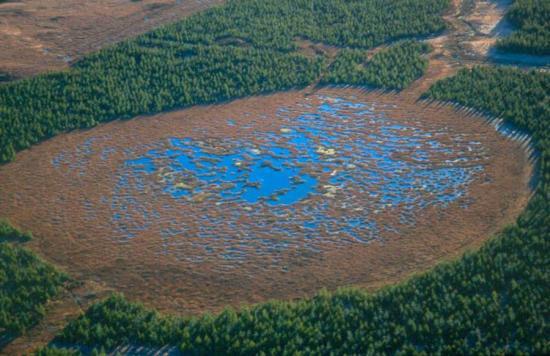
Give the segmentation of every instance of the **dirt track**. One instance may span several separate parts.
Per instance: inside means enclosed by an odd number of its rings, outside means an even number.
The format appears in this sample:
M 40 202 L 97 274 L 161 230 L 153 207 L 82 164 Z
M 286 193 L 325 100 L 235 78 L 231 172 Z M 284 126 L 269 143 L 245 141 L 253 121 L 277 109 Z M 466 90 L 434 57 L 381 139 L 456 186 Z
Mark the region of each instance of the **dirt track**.
M 498 52 L 494 47 L 498 39 L 509 35 L 514 31 L 513 27 L 505 17 L 507 11 L 514 0 L 453 0 L 453 10 L 445 18 L 450 28 L 445 35 L 436 38 L 431 42 L 439 49 L 448 62 L 454 62 L 460 65 L 489 64 L 512 64 L 524 67 L 540 67 L 549 68 L 550 56 L 536 56 Z

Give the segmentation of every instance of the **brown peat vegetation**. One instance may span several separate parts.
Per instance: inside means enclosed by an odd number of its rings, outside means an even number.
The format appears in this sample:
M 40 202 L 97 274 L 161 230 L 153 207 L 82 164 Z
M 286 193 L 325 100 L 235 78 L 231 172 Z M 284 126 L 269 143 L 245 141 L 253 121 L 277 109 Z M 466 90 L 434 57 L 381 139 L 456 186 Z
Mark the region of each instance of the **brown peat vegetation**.
M 233 0 L 168 25 L 156 25 L 216 2 L 111 1 L 76 4 L 59 20 L 43 13 L 63 6 L 61 1 L 44 2 L 42 12 L 32 12 L 34 2 L 3 2 L 0 10 L 21 8 L 21 15 L 0 16 L 5 31 L 21 30 L 20 36 L 54 41 L 57 51 L 71 57 L 68 69 L 0 84 L 0 193 L 1 218 L 0 325 L 3 353 L 73 354 L 120 353 L 247 354 L 351 354 L 548 353 L 548 228 L 550 216 L 548 179 L 550 78 L 545 70 L 531 65 L 549 65 L 537 48 L 521 59 L 521 68 L 495 66 L 490 48 L 497 42 L 502 56 L 520 46 L 544 46 L 524 34 L 545 21 L 536 2 L 517 0 L 508 16 L 510 2 L 429 0 L 299 1 Z M 7 55 L 25 59 L 5 72 L 21 77 L 64 66 L 58 54 L 34 67 L 39 54 L 18 54 L 6 40 Z M 38 21 L 55 22 L 50 37 L 36 30 Z M 89 29 L 78 46 L 70 42 L 83 25 Z M 85 7 L 94 15 L 80 22 Z M 501 40 L 513 30 L 520 34 Z

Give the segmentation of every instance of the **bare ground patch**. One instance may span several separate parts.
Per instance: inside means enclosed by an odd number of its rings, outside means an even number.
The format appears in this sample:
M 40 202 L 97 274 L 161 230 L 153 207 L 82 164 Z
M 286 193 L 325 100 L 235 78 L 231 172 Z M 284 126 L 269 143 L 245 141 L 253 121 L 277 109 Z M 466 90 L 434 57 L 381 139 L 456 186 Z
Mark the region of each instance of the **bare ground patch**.
M 450 55 L 454 60 L 458 60 L 463 64 L 488 62 L 526 66 L 548 67 L 550 60 L 549 56 L 538 56 L 508 53 L 504 53 L 496 50 L 495 45 L 499 39 L 510 35 L 514 30 L 513 26 L 506 18 L 506 14 L 513 1 L 509 0 L 457 0 L 453 2 L 454 11 L 445 17 L 451 28 L 448 34 L 443 39 L 435 40 L 439 43 L 444 43 L 446 48 L 450 51 Z

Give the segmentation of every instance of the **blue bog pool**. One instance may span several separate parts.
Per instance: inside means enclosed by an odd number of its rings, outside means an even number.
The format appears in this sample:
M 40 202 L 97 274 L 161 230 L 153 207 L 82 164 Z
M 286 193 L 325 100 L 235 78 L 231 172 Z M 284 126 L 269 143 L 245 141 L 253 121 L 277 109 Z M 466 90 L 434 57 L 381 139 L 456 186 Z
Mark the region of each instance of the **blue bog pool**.
M 100 203 L 86 202 L 86 214 L 91 220 L 97 215 L 94 209 L 110 209 L 112 238 L 123 243 L 136 238 L 161 239 L 165 254 L 178 250 L 178 258 L 199 262 L 206 256 L 232 261 L 241 261 L 250 256 L 268 256 L 275 261 L 283 250 L 319 251 L 320 246 L 362 244 L 385 238 L 417 223 L 418 218 L 424 211 L 452 206 L 464 208 L 471 202 L 468 192 L 470 185 L 483 174 L 488 157 L 486 149 L 475 134 L 452 129 L 438 121 L 415 118 L 394 105 L 362 101 L 353 97 L 313 96 L 302 98 L 300 102 L 260 114 L 244 112 L 233 116 L 212 117 L 210 122 L 190 121 L 186 128 L 143 144 L 109 146 L 114 138 L 90 137 L 72 152 L 62 152 L 52 160 L 53 166 L 71 171 L 80 177 L 85 177 L 92 157 L 96 165 L 114 166 L 111 192 L 102 196 Z
M 172 136 L 138 156 L 130 155 L 123 165 L 112 202 L 114 222 L 120 226 L 120 232 L 129 239 L 163 216 L 163 210 L 202 206 L 201 214 L 195 216 L 195 229 L 174 219 L 161 233 L 166 239 L 183 238 L 191 233 L 203 238 L 213 239 L 242 237 L 245 242 L 254 238 L 271 248 L 283 248 L 291 239 L 322 240 L 326 236 L 341 234 L 343 241 L 368 242 L 382 235 L 384 231 L 398 232 L 400 225 L 415 224 L 415 216 L 420 210 L 433 206 L 444 207 L 462 198 L 474 176 L 483 170 L 484 150 L 478 141 L 470 141 L 463 135 L 454 135 L 444 129 L 428 131 L 410 120 L 398 120 L 387 117 L 384 107 L 342 98 L 320 97 L 317 105 L 305 103 L 299 108 L 279 108 L 275 118 L 264 117 L 259 120 L 278 120 L 277 130 L 249 130 L 240 137 L 214 137 Z M 136 223 L 136 196 L 152 190 L 171 199 L 160 208 L 142 210 L 140 224 Z M 378 217 L 389 212 L 400 215 L 395 224 L 380 224 Z M 223 252 L 225 257 L 240 256 L 238 244 Z M 219 125 L 236 126 L 238 120 L 227 118 Z M 270 235 L 284 237 L 268 240 Z M 132 205 L 133 214 L 125 214 Z

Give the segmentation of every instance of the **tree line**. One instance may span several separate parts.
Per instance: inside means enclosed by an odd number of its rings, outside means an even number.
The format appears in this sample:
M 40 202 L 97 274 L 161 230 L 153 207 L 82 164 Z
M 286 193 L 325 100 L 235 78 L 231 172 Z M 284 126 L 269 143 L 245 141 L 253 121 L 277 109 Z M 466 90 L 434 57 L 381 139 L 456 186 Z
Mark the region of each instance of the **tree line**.
M 8 220 L 4 219 L 0 219 L 0 243 L 6 242 L 21 243 L 27 242 L 32 240 L 32 233 L 25 231 L 19 229 L 14 227 L 10 224 Z
M 73 129 L 92 127 L 102 122 L 199 104 L 212 103 L 240 97 L 295 88 L 302 88 L 317 81 L 326 69 L 326 57 L 308 57 L 297 51 L 296 39 L 304 39 L 344 47 L 368 48 L 402 39 L 432 34 L 445 28 L 441 15 L 449 5 L 449 0 L 395 0 L 390 3 L 382 0 L 237 0 L 204 12 L 85 57 L 69 70 L 6 83 L 0 85 L 0 163 L 12 160 L 17 152 L 43 140 Z M 407 59 L 403 53 L 398 57 L 379 57 L 379 65 L 385 67 L 415 63 L 416 59 Z M 400 80 L 390 73 L 397 70 L 387 69 L 388 79 L 374 81 L 374 85 L 394 84 Z
M 548 269 L 550 206 L 550 129 L 549 125 L 550 73 L 504 68 L 477 67 L 462 70 L 453 77 L 438 82 L 425 94 L 425 98 L 453 102 L 498 116 L 531 134 L 539 153 L 540 180 L 535 195 L 517 221 L 489 241 L 478 251 L 466 254 L 458 261 L 441 264 L 428 273 L 372 294 L 356 288 L 343 289 L 333 293 L 322 292 L 312 298 L 290 302 L 274 301 L 236 311 L 230 308 L 216 315 L 206 314 L 196 318 L 182 318 L 162 315 L 139 304 L 130 302 L 120 295 L 115 295 L 93 306 L 79 318 L 69 323 L 56 339 L 57 343 L 111 349 L 115 346 L 129 344 L 156 347 L 175 344 L 185 354 L 283 355 L 288 354 L 419 354 L 550 354 L 549 328 L 547 318 L 550 307 L 550 276 Z
M 0 72 L 0 83 L 9 81 L 13 79 L 9 74 L 2 72 Z
M 345 49 L 340 52 L 321 80 L 321 84 L 339 84 L 369 86 L 381 88 L 401 90 L 407 87 L 414 81 L 422 76 L 428 68 L 428 59 L 422 56 L 432 50 L 428 44 L 416 41 L 406 41 L 394 45 L 373 55 L 369 61 L 365 51 L 354 49 Z
M 430 35 L 444 30 L 446 26 L 441 16 L 449 7 L 450 0 L 394 0 L 390 2 L 383 0 L 287 0 L 274 1 L 254 0 L 229 1 L 225 6 L 217 7 L 194 16 L 187 20 L 151 32 L 138 39 L 145 44 L 156 44 L 164 42 L 203 44 L 216 44 L 228 39 L 239 40 L 232 43 L 246 44 L 259 48 L 268 48 L 289 51 L 297 49 L 295 38 L 304 38 L 313 41 L 342 47 L 369 48 L 406 38 Z
M 497 42 L 497 48 L 506 52 L 519 53 L 523 53 L 535 55 L 550 55 L 550 2 L 546 0 L 515 0 L 506 16 L 509 21 L 516 27 L 516 30 L 509 36 L 502 39 Z
M 7 84 L 0 88 L 0 160 L 7 161 L 13 159 L 16 152 L 43 140 L 72 129 L 93 127 L 99 123 L 117 119 L 129 118 L 142 114 L 156 113 L 173 108 L 213 102 L 254 94 L 305 86 L 319 76 L 322 60 L 310 59 L 297 54 L 285 54 L 252 49 L 213 47 L 195 47 L 196 55 L 182 57 L 178 51 L 165 51 L 146 49 L 128 43 L 123 51 L 107 51 L 94 57 L 99 60 L 84 62 L 71 70 Z
M 6 221 L 0 221 L 0 338 L 9 339 L 20 334 L 36 324 L 45 314 L 45 304 L 59 293 L 68 279 L 66 275 L 42 260 L 29 250 L 19 245 L 14 245 L 8 242 L 28 242 L 33 236 L 13 227 Z

